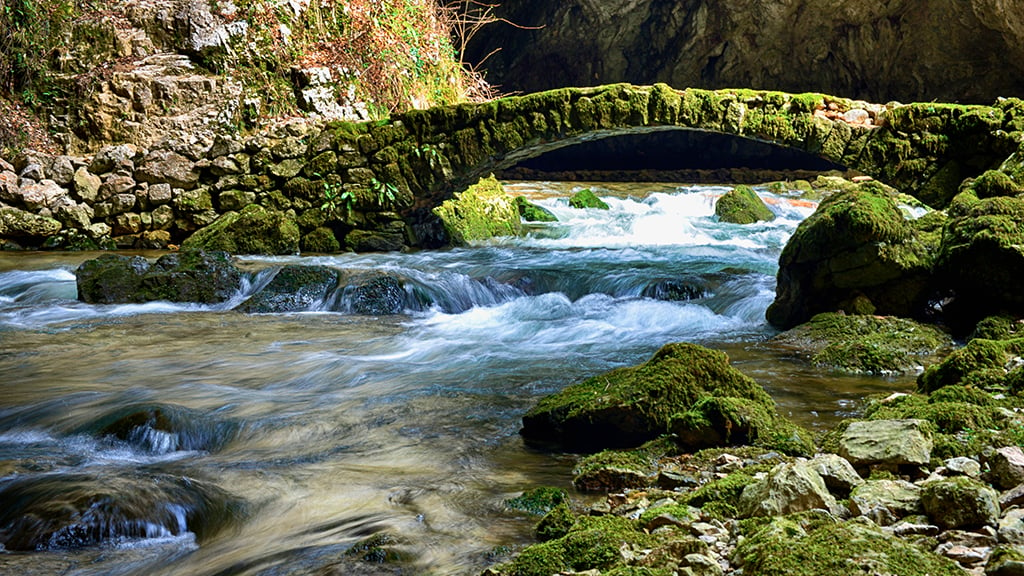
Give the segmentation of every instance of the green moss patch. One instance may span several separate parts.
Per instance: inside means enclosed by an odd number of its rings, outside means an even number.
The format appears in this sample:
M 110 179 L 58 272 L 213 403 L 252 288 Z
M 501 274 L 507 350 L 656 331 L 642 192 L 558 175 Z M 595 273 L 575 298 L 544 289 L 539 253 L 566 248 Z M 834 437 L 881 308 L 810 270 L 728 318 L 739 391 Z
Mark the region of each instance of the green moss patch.
M 518 210 L 499 182 L 492 175 L 480 181 L 434 209 L 434 213 L 441 219 L 452 243 L 456 245 L 463 245 L 470 242 L 484 240 L 497 236 L 514 236 L 520 233 L 520 216 Z
M 718 199 L 715 206 L 715 213 L 722 222 L 741 224 L 749 224 L 761 221 L 772 221 L 776 217 L 751 187 L 743 185 L 739 185 Z

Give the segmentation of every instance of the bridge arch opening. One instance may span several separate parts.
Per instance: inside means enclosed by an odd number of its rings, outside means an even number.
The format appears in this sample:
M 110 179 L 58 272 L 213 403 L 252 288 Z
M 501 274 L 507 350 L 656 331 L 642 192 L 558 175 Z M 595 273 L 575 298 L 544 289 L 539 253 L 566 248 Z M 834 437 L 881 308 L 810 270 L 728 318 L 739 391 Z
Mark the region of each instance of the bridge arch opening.
M 846 167 L 798 149 L 731 134 L 691 129 L 665 129 L 590 138 L 524 159 L 496 173 L 499 177 L 514 180 L 609 181 L 653 181 L 707 183 L 746 183 L 813 178 L 817 174 L 834 171 L 847 172 Z

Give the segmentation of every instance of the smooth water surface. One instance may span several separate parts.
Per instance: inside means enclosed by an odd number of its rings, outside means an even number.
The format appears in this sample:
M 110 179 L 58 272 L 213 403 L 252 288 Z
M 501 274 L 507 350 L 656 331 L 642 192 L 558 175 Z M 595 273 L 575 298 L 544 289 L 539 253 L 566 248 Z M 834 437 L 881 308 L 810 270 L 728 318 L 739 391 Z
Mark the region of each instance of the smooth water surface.
M 520 417 L 541 397 L 601 371 L 643 361 L 667 341 L 692 341 L 726 350 L 736 366 L 768 388 L 786 415 L 819 430 L 854 410 L 863 394 L 907 387 L 907 383 L 824 374 L 755 346 L 775 333 L 762 319 L 773 296 L 779 252 L 797 225 L 815 206 L 761 192 L 778 216 L 774 222 L 742 226 L 718 223 L 713 203 L 728 187 L 619 184 L 596 188 L 611 210 L 575 210 L 567 206 L 570 184 L 514 183 L 507 187 L 554 211 L 560 223 L 529 226 L 524 237 L 497 239 L 474 247 L 433 252 L 241 259 L 248 276 L 245 287 L 230 303 L 215 306 L 169 304 L 94 306 L 77 302 L 73 268 L 94 254 L 0 254 L 0 492 L 19 501 L 0 502 L 0 512 L 34 498 L 59 502 L 84 494 L 92 503 L 88 513 L 34 551 L 0 553 L 0 574 L 476 574 L 494 560 L 496 547 L 528 545 L 535 519 L 502 510 L 502 501 L 538 484 L 569 487 L 575 455 L 531 451 L 519 439 Z M 246 315 L 231 311 L 284 263 L 319 264 L 346 270 L 378 270 L 403 279 L 408 294 L 406 314 L 386 317 L 352 316 L 335 304 L 293 314 Z M 105 426 L 127 412 L 156 409 L 186 425 L 177 434 L 143 426 L 124 439 L 113 438 Z M 388 534 L 405 563 L 369 563 L 345 555 L 352 544 L 374 534 Z M 696 298 L 685 300 L 657 300 L 682 285 Z

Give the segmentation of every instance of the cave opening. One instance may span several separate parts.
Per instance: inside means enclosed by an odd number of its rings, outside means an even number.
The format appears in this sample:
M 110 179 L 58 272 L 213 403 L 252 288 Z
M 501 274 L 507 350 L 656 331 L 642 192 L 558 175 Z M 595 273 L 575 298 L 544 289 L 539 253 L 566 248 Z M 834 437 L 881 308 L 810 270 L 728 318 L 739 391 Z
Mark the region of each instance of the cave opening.
M 689 129 L 681 129 L 618 135 L 586 141 L 556 149 L 522 161 L 498 173 L 499 178 L 513 180 L 605 181 L 610 182 L 650 181 L 655 182 L 726 183 L 756 183 L 780 180 L 812 179 L 818 174 L 832 172 L 847 173 L 845 167 L 801 150 L 736 135 Z

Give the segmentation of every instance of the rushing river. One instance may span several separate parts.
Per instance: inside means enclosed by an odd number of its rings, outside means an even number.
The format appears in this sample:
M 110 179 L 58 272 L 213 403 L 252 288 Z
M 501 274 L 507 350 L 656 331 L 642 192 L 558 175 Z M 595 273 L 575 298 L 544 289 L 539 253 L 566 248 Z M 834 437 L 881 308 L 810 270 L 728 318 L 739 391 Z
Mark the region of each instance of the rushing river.
M 863 394 L 906 387 L 908 382 L 836 377 L 813 370 L 758 345 L 774 333 L 762 318 L 773 296 L 779 252 L 795 228 L 814 208 L 760 191 L 779 217 L 773 222 L 744 226 L 717 223 L 713 200 L 729 188 L 649 184 L 610 185 L 596 189 L 612 208 L 607 211 L 568 208 L 569 184 L 513 183 L 508 188 L 552 210 L 560 223 L 530 226 L 526 235 L 462 249 L 432 252 L 241 259 L 249 280 L 233 302 L 217 306 L 167 304 L 95 306 L 77 302 L 73 270 L 92 254 L 0 254 L 0 500 L 0 519 L 33 503 L 70 522 L 36 551 L 0 551 L 0 574 L 477 574 L 493 560 L 496 548 L 528 544 L 535 519 L 503 510 L 502 501 L 538 484 L 570 487 L 574 455 L 542 453 L 525 447 L 517 434 L 521 417 L 539 398 L 598 372 L 643 361 L 665 342 L 692 341 L 726 350 L 736 366 L 766 386 L 786 415 L 819 430 L 854 409 Z M 290 314 L 246 315 L 231 311 L 281 263 L 320 264 L 348 270 L 377 269 L 404 278 L 412 305 L 400 316 L 366 318 L 326 309 Z M 107 432 L 119 415 L 154 409 L 183 427 L 176 435 L 142 425 L 120 441 Z M 344 554 L 354 543 L 374 534 L 389 534 L 405 564 L 373 564 Z M 696 299 L 656 299 L 665 286 L 688 286 Z M 49 520 L 35 516 L 17 522 L 37 525 Z

